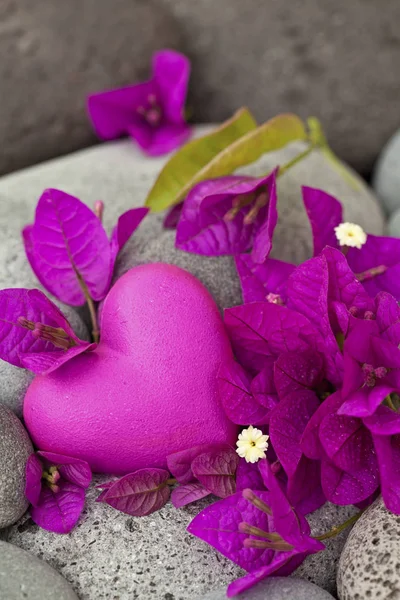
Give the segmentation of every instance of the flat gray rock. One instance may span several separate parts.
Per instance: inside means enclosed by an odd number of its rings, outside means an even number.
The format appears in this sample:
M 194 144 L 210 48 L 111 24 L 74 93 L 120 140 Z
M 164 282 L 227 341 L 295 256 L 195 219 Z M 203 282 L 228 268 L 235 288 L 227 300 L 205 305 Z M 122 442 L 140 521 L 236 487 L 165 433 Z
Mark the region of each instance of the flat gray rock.
M 375 167 L 372 185 L 377 195 L 380 199 L 388 215 L 391 215 L 395 210 L 400 208 L 400 133 L 398 130 L 390 139 L 381 152 Z
M 24 513 L 28 507 L 28 503 L 25 497 L 24 491 L 25 485 L 25 468 L 28 457 L 32 454 L 33 448 L 29 438 L 22 424 L 19 420 L 9 409 L 4 406 L 0 405 L 0 529 L 4 528 L 16 522 Z
M 388 223 L 388 234 L 393 237 L 400 237 L 400 209 L 399 207 L 390 217 Z
M 354 526 L 346 543 L 340 559 L 337 579 L 338 593 L 340 600 L 362 600 L 366 599 L 377 600 L 398 600 L 400 596 L 400 518 L 386 510 L 381 497 L 366 511 Z
M 53 569 L 49 565 L 28 553 L 13 545 L 4 542 L 0 542 L 0 598 L 7 600 L 55 600 L 78 600 L 78 598 L 68 583 Z
M 240 600 L 333 600 L 333 596 L 324 590 L 313 584 L 296 577 L 276 577 L 265 580 L 250 590 L 244 593 L 239 596 Z M 199 598 L 196 600 L 226 600 L 226 588 L 222 588 Z

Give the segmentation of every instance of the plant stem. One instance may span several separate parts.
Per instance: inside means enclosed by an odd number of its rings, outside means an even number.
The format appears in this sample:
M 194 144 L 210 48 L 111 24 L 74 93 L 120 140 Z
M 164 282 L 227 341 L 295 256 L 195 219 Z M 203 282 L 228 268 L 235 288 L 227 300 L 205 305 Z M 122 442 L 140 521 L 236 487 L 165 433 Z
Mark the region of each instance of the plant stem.
M 315 147 L 312 143 L 309 147 L 300 153 L 281 167 L 279 169 L 278 173 L 278 177 L 282 176 L 287 171 L 292 167 L 308 156 L 315 148 Z
M 317 540 L 322 541 L 326 539 L 334 537 L 343 531 L 343 530 L 352 525 L 360 518 L 364 511 L 365 510 L 361 510 L 361 511 L 357 513 L 351 517 L 346 521 L 338 526 L 334 526 L 331 530 L 319 536 L 312 536 Z
M 167 486 L 168 485 L 173 485 L 177 483 L 177 480 L 175 478 L 171 478 L 166 481 Z
M 96 311 L 93 299 L 90 295 L 87 285 L 78 271 L 75 271 L 81 288 L 85 297 L 87 305 L 89 310 L 92 326 L 92 331 L 93 341 L 98 344 L 99 338 L 99 331 Z

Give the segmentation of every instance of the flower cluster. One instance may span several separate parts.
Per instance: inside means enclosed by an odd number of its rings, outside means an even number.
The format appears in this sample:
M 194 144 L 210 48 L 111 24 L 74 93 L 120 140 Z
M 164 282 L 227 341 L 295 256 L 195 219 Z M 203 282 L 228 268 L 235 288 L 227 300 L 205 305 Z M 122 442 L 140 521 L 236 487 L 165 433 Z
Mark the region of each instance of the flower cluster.
M 341 204 L 322 190 L 303 188 L 303 201 L 313 232 L 314 256 L 299 266 L 268 258 L 277 217 L 276 177 L 280 175 L 278 168 L 265 178 L 257 179 L 230 177 L 200 183 L 189 194 L 183 204 L 177 224 L 176 245 L 182 249 L 207 255 L 234 254 L 245 304 L 225 310 L 224 320 L 235 355 L 221 366 L 218 377 L 221 402 L 228 417 L 235 423 L 245 428 L 239 436 L 237 452 L 241 458 L 237 471 L 237 493 L 202 511 L 188 530 L 204 539 L 248 571 L 249 575 L 229 588 L 229 594 L 235 594 L 267 575 L 291 572 L 306 554 L 321 549 L 316 543 L 303 543 L 310 530 L 302 529 L 304 516 L 329 501 L 335 504 L 365 506 L 380 492 L 388 509 L 400 515 L 400 320 L 398 272 L 400 265 L 400 240 L 366 234 L 359 225 L 343 221 Z M 274 514 L 274 507 L 288 506 L 286 517 L 294 511 L 302 536 L 289 540 Z

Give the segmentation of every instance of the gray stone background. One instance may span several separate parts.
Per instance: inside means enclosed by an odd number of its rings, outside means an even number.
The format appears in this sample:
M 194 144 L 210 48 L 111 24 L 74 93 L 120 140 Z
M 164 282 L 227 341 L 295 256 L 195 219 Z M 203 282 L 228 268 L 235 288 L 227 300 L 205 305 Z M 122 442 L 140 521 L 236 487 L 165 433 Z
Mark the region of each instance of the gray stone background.
M 147 76 L 152 51 L 164 47 L 175 48 L 189 55 L 193 63 L 190 97 L 193 122 L 219 121 L 227 117 L 239 106 L 247 104 L 261 121 L 283 111 L 294 111 L 303 116 L 314 114 L 322 119 L 332 146 L 338 154 L 367 177 L 374 161 L 386 140 L 400 124 L 398 107 L 400 47 L 400 0 L 301 0 L 155 0 L 0 0 L 0 175 L 96 143 L 85 113 L 85 97 L 88 93 L 135 82 Z

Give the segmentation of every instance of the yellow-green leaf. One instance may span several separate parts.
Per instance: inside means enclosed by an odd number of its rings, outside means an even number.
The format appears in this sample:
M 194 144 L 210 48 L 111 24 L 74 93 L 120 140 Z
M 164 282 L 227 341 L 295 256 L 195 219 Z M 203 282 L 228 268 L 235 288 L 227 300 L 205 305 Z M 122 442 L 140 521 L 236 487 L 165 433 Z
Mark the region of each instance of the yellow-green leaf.
M 256 129 L 257 123 L 247 108 L 242 108 L 234 114 L 232 118 L 207 135 L 189 142 L 175 153 L 164 167 L 159 175 L 146 200 L 146 205 L 154 211 L 161 211 L 179 202 L 197 181 L 201 180 L 198 175 L 220 152 L 250 131 Z
M 353 189 L 358 190 L 361 188 L 361 184 L 357 177 L 334 153 L 330 148 L 320 122 L 316 117 L 308 117 L 307 122 L 309 133 L 309 140 L 314 146 L 318 147 L 332 167 L 334 168 Z

